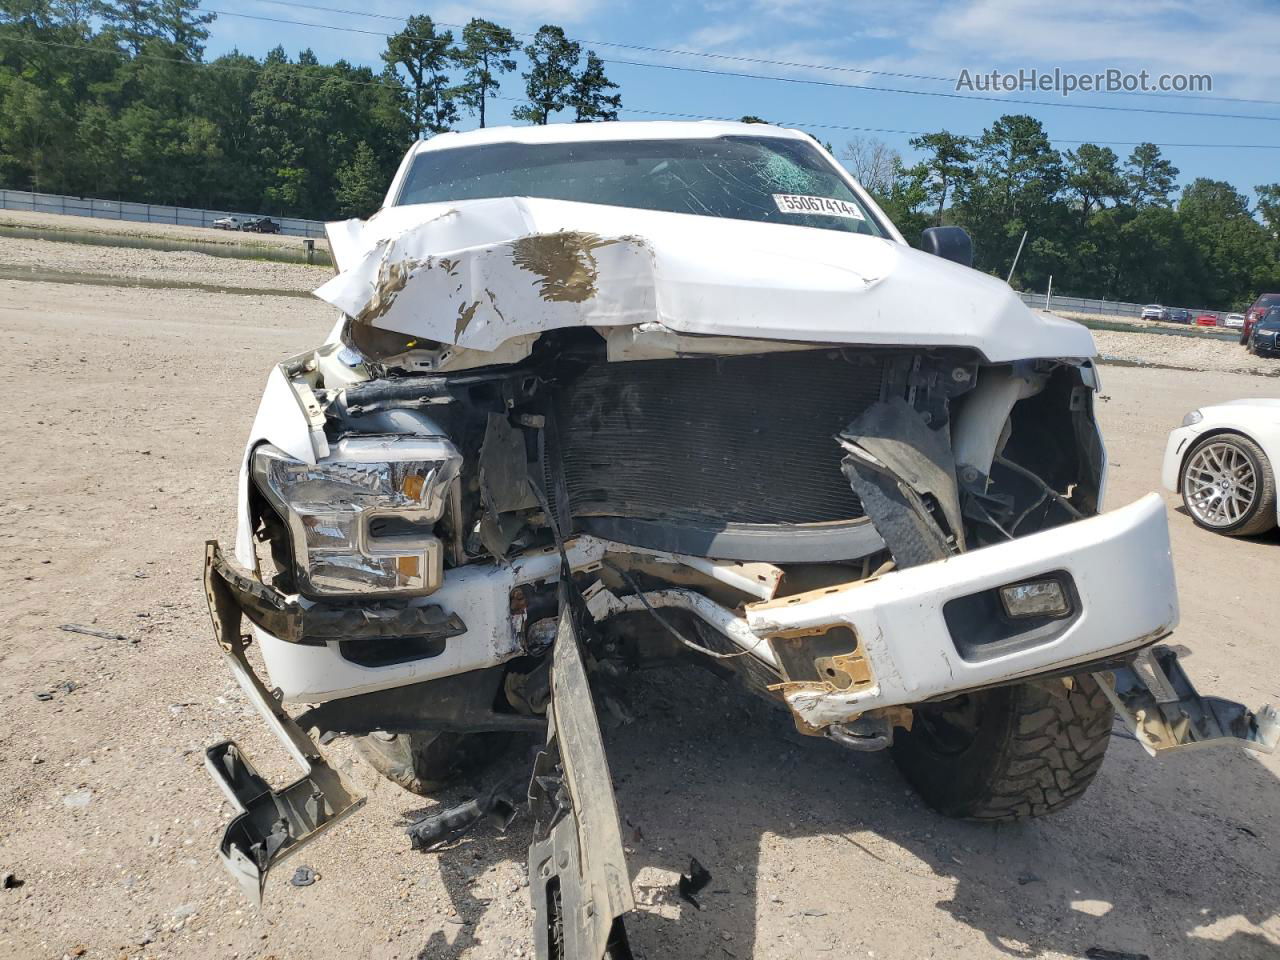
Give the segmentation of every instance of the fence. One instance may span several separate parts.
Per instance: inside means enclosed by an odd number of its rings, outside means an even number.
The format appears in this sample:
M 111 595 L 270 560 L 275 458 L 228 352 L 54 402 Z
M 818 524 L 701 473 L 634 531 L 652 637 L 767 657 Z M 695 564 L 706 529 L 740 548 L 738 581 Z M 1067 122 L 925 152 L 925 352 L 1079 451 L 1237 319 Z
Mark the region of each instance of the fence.
M 1028 306 L 1038 309 L 1048 309 L 1053 312 L 1064 313 L 1076 313 L 1096 315 L 1140 317 L 1144 304 L 1087 298 L 1051 295 L 1047 308 L 1045 294 L 1022 291 L 1019 295 Z M 1163 305 L 1170 309 L 1187 309 L 1193 319 L 1205 313 L 1212 314 L 1220 318 L 1232 311 L 1206 308 L 1180 308 Z
M 212 227 L 214 220 L 230 216 L 245 220 L 258 215 L 164 205 L 75 197 L 4 189 L 0 189 L 0 209 L 18 210 L 137 222 L 158 223 L 197 227 Z M 303 237 L 324 238 L 323 222 L 287 217 L 271 217 L 279 225 L 281 234 Z

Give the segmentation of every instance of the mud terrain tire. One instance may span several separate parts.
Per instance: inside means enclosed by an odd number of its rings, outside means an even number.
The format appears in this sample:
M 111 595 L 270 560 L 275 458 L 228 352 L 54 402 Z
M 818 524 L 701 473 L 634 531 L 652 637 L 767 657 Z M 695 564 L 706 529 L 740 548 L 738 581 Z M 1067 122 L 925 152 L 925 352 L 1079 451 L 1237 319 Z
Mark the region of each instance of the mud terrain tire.
M 1101 766 L 1110 738 L 1114 710 L 1091 674 L 1069 677 L 1070 686 L 1062 679 L 1035 681 L 984 691 L 916 709 L 912 731 L 898 733 L 892 748 L 892 757 L 906 780 L 930 806 L 946 816 L 993 822 L 1008 821 L 1051 814 L 1067 806 L 1084 794 Z
M 465 772 L 477 768 L 500 752 L 508 740 L 506 734 L 466 734 L 432 731 L 396 734 L 371 734 L 354 738 L 356 752 L 380 773 L 404 789 L 425 797 L 439 791 Z

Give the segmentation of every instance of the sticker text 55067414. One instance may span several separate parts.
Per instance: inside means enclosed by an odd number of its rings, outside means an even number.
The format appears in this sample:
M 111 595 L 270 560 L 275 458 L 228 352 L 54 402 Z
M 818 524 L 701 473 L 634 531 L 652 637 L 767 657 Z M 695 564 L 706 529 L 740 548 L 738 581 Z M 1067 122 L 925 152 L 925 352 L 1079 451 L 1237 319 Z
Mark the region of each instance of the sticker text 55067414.
M 864 220 L 864 215 L 856 205 L 848 201 L 825 197 L 800 195 L 774 194 L 773 198 L 778 209 L 781 213 L 836 216 L 849 219 Z

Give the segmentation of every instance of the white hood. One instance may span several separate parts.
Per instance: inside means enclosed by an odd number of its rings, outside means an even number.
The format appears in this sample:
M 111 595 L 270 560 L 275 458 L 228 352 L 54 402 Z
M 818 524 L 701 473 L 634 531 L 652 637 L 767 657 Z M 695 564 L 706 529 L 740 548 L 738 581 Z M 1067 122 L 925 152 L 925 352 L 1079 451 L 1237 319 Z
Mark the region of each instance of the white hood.
M 359 322 L 471 350 L 491 351 L 513 338 L 571 326 L 611 327 L 652 323 L 681 334 L 826 344 L 972 347 L 993 363 L 1032 358 L 1086 358 L 1096 353 L 1091 333 L 1079 324 L 1029 310 L 1005 282 L 888 240 L 831 230 L 533 198 L 504 198 L 386 208 L 366 222 L 354 220 L 331 224 L 327 230 L 340 273 L 315 293 Z

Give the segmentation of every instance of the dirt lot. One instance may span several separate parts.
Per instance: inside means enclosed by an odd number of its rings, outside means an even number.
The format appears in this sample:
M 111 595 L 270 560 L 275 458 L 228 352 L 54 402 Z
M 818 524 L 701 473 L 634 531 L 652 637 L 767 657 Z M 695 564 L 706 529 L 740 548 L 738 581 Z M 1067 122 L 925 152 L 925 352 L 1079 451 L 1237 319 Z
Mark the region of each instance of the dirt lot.
M 0 891 L 0 957 L 338 958 L 517 958 L 531 955 L 523 861 L 529 826 L 520 820 L 505 838 L 481 833 L 438 855 L 411 853 L 401 825 L 430 805 L 381 781 L 356 761 L 350 771 L 371 795 L 364 811 L 286 865 L 259 913 L 245 905 L 213 854 L 228 809 L 202 768 L 202 745 L 233 736 L 272 772 L 286 768 L 216 656 L 198 581 L 203 540 L 232 534 L 236 463 L 269 365 L 320 340 L 332 322 L 327 308 L 300 298 L 0 280 L 0 324 L 11 358 L 0 558 L 5 613 L 0 639 L 0 867 L 22 883 Z M 1099 779 L 1082 803 L 1053 819 L 997 828 L 946 821 L 919 805 L 883 755 L 856 755 L 796 736 L 787 718 L 737 696 L 696 671 L 649 674 L 634 693 L 635 723 L 606 729 L 639 908 L 629 927 L 642 958 L 1079 957 L 1096 947 L 1169 958 L 1280 958 L 1280 761 L 1223 749 L 1150 760 L 1132 740 L 1116 736 Z M 1272 596 L 1257 587 L 1274 579 L 1280 536 L 1237 542 L 1199 532 L 1168 496 L 1184 610 L 1178 640 L 1203 691 L 1257 702 L 1280 702 Z M 1116 367 L 1105 370 L 1103 416 L 1112 458 L 1109 502 L 1118 506 L 1155 487 L 1165 433 L 1190 406 L 1215 400 L 1280 393 L 1269 377 Z M 677 898 L 674 884 L 692 854 L 715 875 L 699 912 Z M 320 872 L 315 885 L 293 888 L 286 879 L 298 862 Z M 99 639 L 59 630 L 64 623 L 90 625 L 128 639 Z M 1243 357 L 1240 347 L 1212 344 L 1225 357 Z M 349 746 L 338 741 L 331 753 L 351 764 Z

